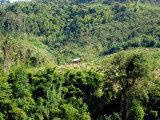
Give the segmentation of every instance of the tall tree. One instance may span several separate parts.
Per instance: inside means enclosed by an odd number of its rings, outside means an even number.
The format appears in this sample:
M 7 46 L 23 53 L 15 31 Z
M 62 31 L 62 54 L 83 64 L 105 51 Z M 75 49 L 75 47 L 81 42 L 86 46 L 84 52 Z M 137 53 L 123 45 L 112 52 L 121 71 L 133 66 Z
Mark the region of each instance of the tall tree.
M 13 60 L 13 51 L 14 45 L 12 41 L 7 37 L 2 39 L 1 48 L 3 52 L 3 56 L 4 60 L 3 58 L 4 64 L 5 65 L 6 65 L 10 68 L 11 63 Z
M 14 33 L 15 29 L 15 23 L 14 25 L 16 16 L 13 12 L 10 11 L 6 13 L 4 17 L 4 21 L 3 19 L 4 23 L 6 23 L 8 27 L 8 31 L 10 31 L 10 28 L 11 28 L 12 35 Z M 11 27 L 10 27 L 10 26 L 11 26 Z
M 130 112 L 129 112 L 131 108 L 133 100 L 138 96 L 142 96 L 147 93 L 141 91 L 140 93 L 140 89 L 142 88 L 145 92 L 146 89 L 144 85 L 144 84 L 149 82 L 149 80 L 150 66 L 149 66 L 147 58 L 141 53 L 136 53 L 128 54 L 123 51 L 121 52 L 119 52 L 114 58 L 112 63 L 113 67 L 111 71 L 108 74 L 107 80 L 112 80 L 113 82 L 114 89 L 117 89 L 118 93 L 118 96 L 121 97 L 121 106 L 123 115 L 123 119 L 128 120 L 129 120 Z M 140 116 L 143 118 L 144 116 L 145 115 Z M 142 87 L 140 88 L 138 87 Z M 133 105 L 135 105 L 134 103 Z

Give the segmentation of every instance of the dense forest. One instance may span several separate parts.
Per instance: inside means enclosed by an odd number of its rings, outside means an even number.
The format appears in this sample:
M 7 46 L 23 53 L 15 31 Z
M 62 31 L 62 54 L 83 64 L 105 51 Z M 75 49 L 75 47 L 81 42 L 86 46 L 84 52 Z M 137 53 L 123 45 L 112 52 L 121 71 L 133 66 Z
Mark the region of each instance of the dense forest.
M 160 31 L 160 4 L 159 0 L 33 0 L 29 2 L 20 2 L 11 3 L 7 0 L 0 0 L 0 91 L 0 120 L 92 120 L 152 120 L 160 120 Z M 82 64 L 73 64 L 71 60 L 75 58 L 82 58 Z

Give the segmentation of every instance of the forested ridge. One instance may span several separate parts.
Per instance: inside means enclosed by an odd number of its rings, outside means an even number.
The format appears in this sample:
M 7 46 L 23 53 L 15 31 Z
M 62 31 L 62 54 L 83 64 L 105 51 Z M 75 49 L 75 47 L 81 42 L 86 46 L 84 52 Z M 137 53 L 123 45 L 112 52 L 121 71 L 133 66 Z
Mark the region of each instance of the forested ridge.
M 157 0 L 70 0 L 34 0 L 30 2 L 23 2 L 9 3 L 9 1 L 1 0 L 0 11 L 0 119 L 5 120 L 88 120 L 92 119 L 95 120 L 160 120 L 160 78 L 159 80 L 160 72 L 160 19 L 160 2 Z M 75 58 L 82 58 L 83 62 L 80 64 L 73 64 L 71 60 Z

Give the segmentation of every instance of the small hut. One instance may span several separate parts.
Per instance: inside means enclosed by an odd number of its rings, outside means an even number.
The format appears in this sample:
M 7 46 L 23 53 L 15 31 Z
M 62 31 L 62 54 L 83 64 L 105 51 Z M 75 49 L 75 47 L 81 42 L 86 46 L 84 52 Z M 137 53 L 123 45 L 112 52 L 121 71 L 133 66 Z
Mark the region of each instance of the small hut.
M 80 58 L 75 58 L 77 59 L 73 59 L 72 62 L 75 63 L 81 63 L 82 61 L 82 59 Z

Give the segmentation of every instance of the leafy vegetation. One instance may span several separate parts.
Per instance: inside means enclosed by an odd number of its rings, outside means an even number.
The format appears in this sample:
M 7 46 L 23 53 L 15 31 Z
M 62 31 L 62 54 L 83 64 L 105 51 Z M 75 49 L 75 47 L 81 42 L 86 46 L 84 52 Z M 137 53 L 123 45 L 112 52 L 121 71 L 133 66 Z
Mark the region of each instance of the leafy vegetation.
M 119 53 L 115 54 L 111 60 L 106 64 L 107 68 L 100 70 L 97 68 L 88 69 L 82 68 L 72 68 L 65 70 L 61 67 L 55 68 L 47 68 L 43 70 L 36 72 L 27 69 L 22 66 L 17 68 L 12 69 L 8 75 L 1 75 L 1 99 L 0 103 L 1 107 L 1 118 L 4 119 L 82 119 L 83 120 L 90 119 L 141 119 L 147 118 L 146 119 L 152 118 L 157 119 L 159 118 L 159 109 L 158 105 L 153 105 L 159 103 L 159 79 L 157 71 L 160 66 L 154 63 L 160 59 L 151 59 L 155 56 L 150 56 L 148 52 L 134 53 L 134 51 L 120 51 Z M 149 57 L 145 57 L 146 54 Z
M 31 44 L 36 47 L 41 48 L 46 46 L 48 50 L 47 51 L 52 53 L 51 57 L 54 58 L 55 63 L 58 64 L 70 63 L 71 60 L 76 57 L 83 57 L 85 62 L 88 62 L 94 59 L 103 55 L 107 55 L 119 51 L 120 46 L 125 50 L 131 47 L 160 47 L 159 39 L 160 35 L 159 36 L 160 14 L 159 16 L 160 9 L 156 6 L 151 7 L 147 5 L 133 2 L 128 5 L 125 1 L 121 1 L 121 3 L 116 2 L 109 5 L 100 3 L 95 5 L 93 0 L 88 3 L 89 4 L 83 3 L 72 4 L 76 1 L 71 1 L 67 3 L 62 3 L 39 1 L 38 3 L 33 1 L 31 2 L 24 2 L 9 4 L 5 6 L 1 4 L 0 13 L 1 17 L 0 18 L 0 30 L 3 37 L 8 37 L 12 40 L 19 42 L 23 40 L 27 40 Z
M 160 68 L 160 9 L 158 0 L 99 0 L 56 0 L 52 1 L 46 0 L 34 0 L 30 2 L 25 2 L 9 3 L 9 1 L 0 1 L 0 82 L 0 119 L 5 120 L 53 120 L 58 120 L 62 119 L 71 120 L 88 120 L 92 119 L 99 120 L 148 120 L 152 119 L 156 120 L 160 119 L 160 76 L 159 72 Z M 80 57 L 84 60 L 82 64 L 71 64 L 71 60 L 76 57 Z

